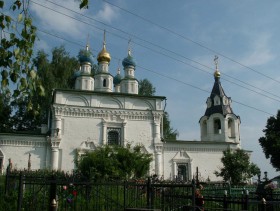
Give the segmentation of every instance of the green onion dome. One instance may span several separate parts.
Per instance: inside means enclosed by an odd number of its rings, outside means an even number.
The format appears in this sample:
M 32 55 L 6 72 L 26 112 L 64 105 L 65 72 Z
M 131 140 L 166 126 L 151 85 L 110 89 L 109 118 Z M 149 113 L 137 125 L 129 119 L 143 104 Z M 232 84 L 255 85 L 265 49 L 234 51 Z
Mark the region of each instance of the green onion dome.
M 136 67 L 136 63 L 134 59 L 131 55 L 130 49 L 128 52 L 128 56 L 127 57 L 123 59 L 122 63 L 123 67 L 126 67 L 131 66 Z
M 79 55 L 78 53 L 78 57 L 80 64 L 87 63 L 93 64 L 93 56 L 90 50 L 89 49 L 88 45 L 87 44 L 86 49 L 80 50 Z
M 113 79 L 113 84 L 115 85 L 119 85 L 121 82 L 122 78 L 120 74 L 120 69 L 118 69 L 118 73 L 117 74 Z

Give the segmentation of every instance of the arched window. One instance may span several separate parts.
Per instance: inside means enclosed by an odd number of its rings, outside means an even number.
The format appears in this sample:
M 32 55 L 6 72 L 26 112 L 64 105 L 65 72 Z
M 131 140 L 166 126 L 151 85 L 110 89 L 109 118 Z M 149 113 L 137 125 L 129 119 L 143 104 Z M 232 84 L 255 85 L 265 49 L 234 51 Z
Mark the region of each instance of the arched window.
M 132 83 L 131 88 L 132 93 L 134 93 L 134 83 L 133 85 Z
M 85 89 L 88 90 L 88 80 L 85 80 Z
M 234 123 L 233 119 L 228 119 L 228 137 L 233 138 L 235 137 L 235 132 Z
M 207 120 L 205 120 L 202 122 L 201 129 L 201 136 L 203 137 L 207 136 Z
M 107 85 L 106 79 L 104 79 L 103 82 L 103 87 L 106 87 Z
M 214 106 L 219 105 L 220 105 L 220 97 L 219 96 L 215 96 L 214 101 Z
M 221 134 L 221 123 L 220 119 L 214 119 L 214 134 Z

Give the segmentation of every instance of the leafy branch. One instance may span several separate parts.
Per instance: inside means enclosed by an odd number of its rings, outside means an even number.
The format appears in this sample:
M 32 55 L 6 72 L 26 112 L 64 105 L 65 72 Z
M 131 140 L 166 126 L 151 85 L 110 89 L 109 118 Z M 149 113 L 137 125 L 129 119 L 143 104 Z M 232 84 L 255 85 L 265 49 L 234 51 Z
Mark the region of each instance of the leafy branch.
M 12 96 L 15 98 L 25 97 L 30 98 L 36 91 L 40 96 L 44 96 L 44 89 L 38 76 L 32 65 L 33 49 L 37 37 L 36 32 L 36 28 L 33 24 L 28 10 L 29 6 L 29 0 L 16 0 L 11 5 L 9 9 L 13 11 L 11 16 L 1 12 L 0 17 L 1 40 L 0 53 L 1 83 L 1 93 L 5 91 L 11 92 L 11 82 L 16 85 L 12 92 Z M 30 99 L 28 105 L 28 110 L 39 110 L 39 105 L 34 105 Z M 6 6 L 4 1 L 0 0 L 0 8 L 2 9 Z

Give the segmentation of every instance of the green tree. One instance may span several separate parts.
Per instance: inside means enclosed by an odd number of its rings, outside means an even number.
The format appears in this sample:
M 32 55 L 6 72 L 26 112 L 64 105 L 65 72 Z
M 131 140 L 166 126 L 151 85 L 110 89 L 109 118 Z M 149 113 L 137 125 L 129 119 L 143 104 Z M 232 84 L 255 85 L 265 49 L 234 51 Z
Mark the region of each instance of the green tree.
M 148 173 L 149 168 L 152 158 L 150 154 L 146 154 L 141 152 L 141 148 L 139 145 L 132 148 L 129 144 L 126 147 L 105 145 L 98 148 L 91 152 L 87 152 L 85 155 L 80 158 L 80 161 L 76 161 L 79 170 L 86 176 L 96 181 L 98 180 L 115 179 L 121 179 L 140 178 L 144 176 Z
M 155 87 L 152 84 L 148 79 L 142 79 L 144 80 L 140 80 L 139 83 L 139 90 L 138 94 L 142 96 L 154 96 L 154 95 L 156 91 Z
M 32 109 L 28 109 L 29 98 L 27 97 L 22 96 L 21 98 L 18 98 L 11 102 L 12 107 L 14 111 L 15 111 L 13 116 L 11 118 L 12 126 L 12 130 L 17 131 L 33 131 L 37 130 L 38 132 L 40 131 L 39 127 L 42 124 L 41 119 L 39 114 L 40 108 L 35 109 L 37 110 Z
M 79 63 L 76 57 L 71 57 L 67 51 L 65 50 L 64 46 L 53 48 L 52 53 L 51 62 L 48 58 L 49 56 L 42 50 L 39 51 L 35 59 L 33 59 L 34 67 L 37 71 L 36 70 L 37 76 L 42 80 L 42 85 L 45 89 L 45 94 L 46 95 L 42 96 L 38 93 L 33 93 L 30 97 L 22 96 L 19 98 L 14 99 L 11 104 L 13 106 L 14 114 L 12 118 L 13 125 L 13 129 L 18 131 L 31 130 L 36 130 L 40 127 L 42 123 L 47 123 L 48 114 L 50 110 L 50 106 L 52 98 L 52 90 L 56 88 L 60 88 L 67 89 L 73 88 L 74 84 L 73 76 L 75 71 L 79 68 Z M 35 104 L 39 106 L 35 109 L 28 109 L 29 105 L 29 99 L 31 99 L 34 105 Z
M 9 86 L 11 82 L 15 84 L 15 89 L 11 92 L 13 97 L 15 98 L 23 96 L 29 98 L 28 100 L 29 110 L 36 110 L 38 106 L 31 100 L 32 93 L 37 93 L 40 95 L 44 95 L 44 89 L 39 78 L 38 78 L 35 70 L 33 69 L 32 62 L 33 49 L 36 38 L 36 28 L 33 24 L 28 10 L 29 8 L 29 0 L 20 0 L 12 1 L 11 5 L 5 5 L 4 1 L 0 0 L 0 8 L 3 9 L 11 8 L 12 12 L 6 13 L 1 12 L 0 15 L 1 42 L 0 49 L 0 58 L 1 82 L 1 91 L 10 90 Z
M 169 140 L 173 141 L 176 140 L 179 134 L 179 132 L 171 127 L 171 123 L 169 119 L 169 114 L 166 112 L 164 112 L 163 121 L 163 136 L 165 140 Z
M 10 98 L 9 93 L 1 92 L 0 93 L 0 132 L 10 132 L 12 129 L 11 115 L 12 111 L 10 104 Z
M 178 135 L 179 135 L 179 132 L 171 127 L 171 123 L 170 121 L 168 112 L 164 112 L 163 119 L 163 136 L 162 138 L 166 140 L 176 140 Z M 139 81 L 139 92 L 138 94 L 142 96 L 154 96 L 154 95 L 156 91 L 155 87 L 152 84 L 148 79 L 144 79 Z
M 259 142 L 267 159 L 270 159 L 270 162 L 274 168 L 278 171 L 280 170 L 280 152 L 279 154 L 280 146 L 280 111 L 279 109 L 275 118 L 275 116 L 271 116 L 267 121 L 266 127 L 267 128 L 262 131 L 266 134 L 264 136 L 259 138 Z
M 41 80 L 37 76 L 32 64 L 33 51 L 35 42 L 37 37 L 36 28 L 32 21 L 29 10 L 29 0 L 18 0 L 8 1 L 0 0 L 0 9 L 5 11 L 0 13 L 0 27 L 1 33 L 0 56 L 0 69 L 1 75 L 0 79 L 1 83 L 1 92 L 8 90 L 12 93 L 12 97 L 16 98 L 20 98 L 28 101 L 28 110 L 34 110 L 37 114 L 40 107 L 37 101 L 33 101 L 32 96 L 35 93 L 43 96 L 45 92 Z M 81 0 L 80 5 L 80 9 L 84 8 L 88 8 L 89 0 Z M 11 88 L 11 83 L 15 84 L 15 88 Z M 9 7 L 11 11 L 8 12 Z
M 250 163 L 250 158 L 247 152 L 241 149 L 233 150 L 228 149 L 223 152 L 223 156 L 221 159 L 223 166 L 220 170 L 221 171 L 215 171 L 214 174 L 219 177 L 222 177 L 224 181 L 229 181 L 233 184 L 238 184 L 246 181 L 255 175 L 258 175 L 260 172 L 260 170 L 256 164 L 252 163 Z

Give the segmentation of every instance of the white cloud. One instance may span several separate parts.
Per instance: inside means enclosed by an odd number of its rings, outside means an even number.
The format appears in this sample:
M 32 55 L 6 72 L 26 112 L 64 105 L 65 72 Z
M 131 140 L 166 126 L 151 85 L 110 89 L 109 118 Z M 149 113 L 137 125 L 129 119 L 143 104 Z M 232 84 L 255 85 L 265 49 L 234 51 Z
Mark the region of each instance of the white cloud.
M 269 43 L 271 36 L 267 33 L 261 33 L 263 34 L 258 34 L 258 36 L 256 36 L 252 43 L 252 50 L 245 55 L 245 57 L 240 63 L 244 64 L 247 66 L 251 67 L 265 64 L 269 62 L 275 58 L 269 47 L 270 46 Z
M 111 23 L 113 19 L 117 17 L 118 15 L 114 9 L 109 5 L 108 4 L 104 4 L 103 8 L 97 13 L 96 18 L 97 18 L 101 20 L 105 21 L 109 23 Z
M 47 1 L 36 1 L 38 2 L 31 3 L 30 7 L 31 11 L 37 16 L 34 19 L 36 24 L 39 28 L 43 28 L 44 30 L 53 31 L 74 37 L 80 36 L 83 32 L 82 28 L 86 25 L 72 18 L 79 18 L 77 14 L 70 11 L 71 10 L 64 9 L 51 3 Z M 72 0 L 61 0 L 56 2 L 56 4 L 61 5 L 72 10 L 80 12 L 79 8 L 78 3 Z

